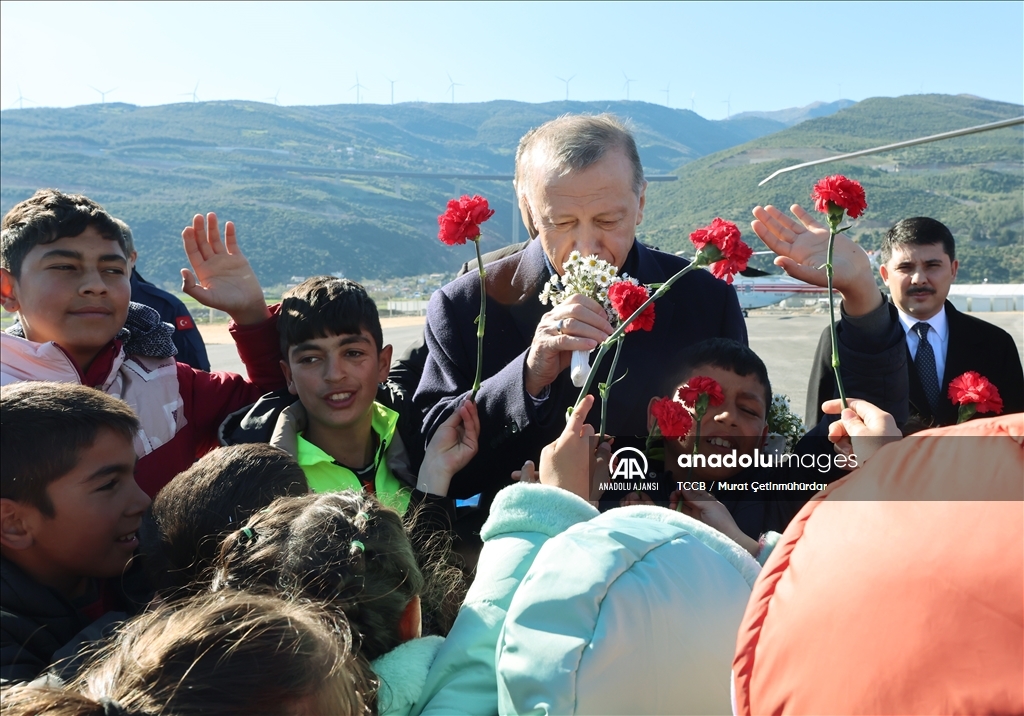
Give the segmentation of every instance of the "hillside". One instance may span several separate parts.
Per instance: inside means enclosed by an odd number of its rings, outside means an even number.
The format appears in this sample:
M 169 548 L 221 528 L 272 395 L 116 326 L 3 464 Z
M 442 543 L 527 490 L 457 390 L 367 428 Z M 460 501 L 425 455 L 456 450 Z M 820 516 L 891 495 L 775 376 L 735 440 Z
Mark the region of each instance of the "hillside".
M 490 174 L 512 174 L 517 140 L 530 128 L 566 112 L 612 112 L 632 120 L 648 173 L 667 173 L 692 160 L 783 128 L 783 124 L 762 117 L 711 122 L 689 111 L 640 102 L 528 104 L 504 101 L 475 104 L 344 105 L 312 107 L 286 107 L 250 102 L 218 102 L 142 107 L 114 103 L 63 109 L 6 110 L 0 114 L 0 209 L 5 211 L 44 185 L 85 193 L 128 222 L 136 235 L 142 273 L 157 283 L 175 284 L 184 259 L 178 236 L 195 212 L 213 210 L 238 224 L 242 244 L 266 284 L 285 283 L 291 276 L 340 271 L 352 277 L 388 277 L 454 269 L 469 257 L 464 249 L 442 247 L 436 240 L 436 216 L 453 194 L 475 191 L 490 197 L 498 213 L 485 228 L 484 249 L 506 245 L 512 238 L 512 192 L 510 182 L 354 176 L 340 175 L 339 170 Z
M 855 224 L 851 234 L 869 248 L 876 247 L 885 230 L 899 219 L 923 214 L 941 220 L 953 229 L 961 262 L 960 282 L 1024 282 L 1024 128 L 1019 126 L 787 173 L 759 188 L 757 183 L 778 169 L 804 161 L 1023 115 L 1023 107 L 966 96 L 917 95 L 866 100 L 827 117 L 807 120 L 795 126 L 690 162 L 677 170 L 680 181 L 651 186 L 643 229 L 646 240 L 668 250 L 686 249 L 688 232 L 719 215 L 747 226 L 753 205 L 771 203 L 784 208 L 796 201 L 808 207 L 810 190 L 817 179 L 826 174 L 842 173 L 864 184 L 870 209 Z M 759 257 L 762 267 L 768 257 Z
M 339 271 L 356 278 L 382 278 L 452 270 L 468 258 L 465 247 L 442 247 L 436 240 L 436 215 L 453 194 L 478 192 L 489 197 L 498 213 L 485 227 L 484 249 L 496 248 L 512 240 L 512 191 L 509 182 L 344 175 L 343 171 L 512 174 L 515 146 L 524 131 L 562 113 L 611 111 L 632 121 L 648 174 L 678 173 L 681 181 L 651 185 L 641 238 L 668 250 L 684 249 L 688 232 L 719 214 L 745 225 L 753 204 L 804 201 L 819 175 L 842 172 L 865 183 L 870 207 L 852 233 L 870 248 L 897 218 L 925 214 L 947 222 L 958 236 L 964 281 L 1024 281 L 1022 193 L 1024 186 L 1024 145 L 1020 126 L 784 175 L 761 188 L 756 183 L 778 168 L 816 158 L 1020 115 L 1022 107 L 965 96 L 920 95 L 866 100 L 823 118 L 808 116 L 839 109 L 843 102 L 708 121 L 689 111 L 640 102 L 596 102 L 358 105 L 288 107 L 246 102 L 216 102 L 143 107 L 110 103 L 65 109 L 5 110 L 0 116 L 0 210 L 5 211 L 43 185 L 84 192 L 133 225 L 140 251 L 140 270 L 155 282 L 176 285 L 182 263 L 179 232 L 194 212 L 212 210 L 238 223 L 242 244 L 266 284 L 283 284 L 292 276 Z

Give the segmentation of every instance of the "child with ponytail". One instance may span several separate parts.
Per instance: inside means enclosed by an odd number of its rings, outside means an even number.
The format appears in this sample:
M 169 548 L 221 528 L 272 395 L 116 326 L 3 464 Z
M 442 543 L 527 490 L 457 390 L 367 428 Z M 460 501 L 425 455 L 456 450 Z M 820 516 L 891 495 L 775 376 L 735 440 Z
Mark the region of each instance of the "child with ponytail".
M 253 515 L 243 527 L 227 537 L 214 564 L 213 592 L 274 588 L 289 597 L 323 602 L 344 613 L 352 629 L 355 651 L 369 662 L 379 681 L 376 697 L 379 713 L 386 716 L 427 713 L 496 713 L 498 700 L 494 650 L 509 602 L 537 551 L 547 538 L 598 514 L 593 506 L 568 491 L 546 485 L 518 484 L 505 489 L 496 500 L 483 531 L 484 544 L 473 583 L 447 636 L 421 636 L 423 604 L 430 586 L 417 564 L 416 553 L 400 515 L 364 492 L 347 491 L 278 498 L 267 510 Z

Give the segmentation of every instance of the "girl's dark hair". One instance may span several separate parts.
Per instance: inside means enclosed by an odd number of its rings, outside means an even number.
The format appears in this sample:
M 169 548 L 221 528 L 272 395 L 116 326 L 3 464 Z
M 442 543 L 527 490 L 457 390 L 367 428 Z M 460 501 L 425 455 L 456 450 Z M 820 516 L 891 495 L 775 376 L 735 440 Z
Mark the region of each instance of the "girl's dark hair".
M 272 587 L 291 597 L 317 600 L 341 610 L 349 621 L 359 654 L 370 661 L 400 644 L 399 621 L 409 601 L 424 590 L 424 578 L 418 566 L 415 552 L 398 513 L 381 505 L 374 497 L 354 490 L 280 498 L 224 540 L 215 566 L 213 590 Z
M 66 716 L 187 716 L 209 714 L 248 716 L 293 713 L 361 715 L 376 712 L 372 684 L 364 663 L 352 654 L 349 632 L 343 620 L 319 606 L 272 596 L 231 592 L 201 596 L 162 606 L 126 624 L 115 638 L 94 655 L 82 673 L 66 686 L 20 685 L 3 691 L 3 712 L 12 715 L 44 714 Z
M 255 512 L 268 506 L 278 497 L 309 493 L 304 472 L 287 452 L 267 444 L 253 443 L 215 449 L 178 475 L 158 493 L 143 520 L 140 533 L 147 574 L 153 587 L 165 598 L 206 591 L 209 585 L 209 571 L 224 537 L 242 525 Z

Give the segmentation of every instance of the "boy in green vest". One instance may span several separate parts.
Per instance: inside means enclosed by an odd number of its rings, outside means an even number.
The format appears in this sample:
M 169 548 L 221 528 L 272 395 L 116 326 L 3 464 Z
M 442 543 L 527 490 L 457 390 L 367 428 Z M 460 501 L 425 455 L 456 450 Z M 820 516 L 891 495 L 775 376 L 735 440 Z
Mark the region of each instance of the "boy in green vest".
M 475 405 L 467 400 L 423 450 L 419 419 L 405 393 L 388 381 L 393 346 L 385 345 L 376 305 L 357 282 L 326 276 L 312 277 L 284 294 L 278 324 L 287 390 L 269 394 L 226 420 L 221 429 L 222 443 L 268 442 L 294 455 L 314 493 L 359 488 L 374 493 L 381 502 L 405 514 L 412 499 L 422 500 L 424 495 L 445 496 L 452 476 L 476 454 L 479 423 Z

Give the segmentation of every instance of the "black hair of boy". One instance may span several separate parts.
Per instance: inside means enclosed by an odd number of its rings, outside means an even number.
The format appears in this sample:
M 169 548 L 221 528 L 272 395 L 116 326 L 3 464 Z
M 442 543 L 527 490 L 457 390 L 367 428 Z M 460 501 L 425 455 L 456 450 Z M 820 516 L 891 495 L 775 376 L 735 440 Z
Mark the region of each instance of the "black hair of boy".
M 117 242 L 127 258 L 129 253 L 121 230 L 113 218 L 97 203 L 82 195 L 64 193 L 55 189 L 40 189 L 31 197 L 17 204 L 4 216 L 0 236 L 0 266 L 10 272 L 15 278 L 19 278 L 25 257 L 35 246 L 48 244 L 66 237 L 78 236 L 91 226 L 104 238 Z
M 754 374 L 764 388 L 766 409 L 772 405 L 772 391 L 767 369 L 764 363 L 752 349 L 734 340 L 725 338 L 714 338 L 702 341 L 687 348 L 667 375 L 661 386 L 660 396 L 668 396 L 673 395 L 676 389 L 692 376 L 695 370 L 702 366 L 712 366 L 744 376 Z
M 69 472 L 75 467 L 81 453 L 93 445 L 100 430 L 109 429 L 131 442 L 139 428 L 138 418 L 126 403 L 92 388 L 75 384 L 28 381 L 10 384 L 0 388 L 0 488 L 5 498 L 31 505 L 48 517 L 54 517 L 54 509 L 47 492 L 48 485 Z
M 197 593 L 207 587 L 202 581 L 216 556 L 222 538 L 240 527 L 254 513 L 269 506 L 278 497 L 303 495 L 309 491 L 305 475 L 291 456 L 280 449 L 261 442 L 219 448 L 205 455 L 187 470 L 179 474 L 159 492 L 143 520 L 140 536 L 147 572 L 153 587 L 165 598 L 178 590 Z
M 287 361 L 289 348 L 315 338 L 323 338 L 329 335 L 359 334 L 365 329 L 375 341 L 378 354 L 383 347 L 383 334 L 376 305 L 361 285 L 353 281 L 329 276 L 317 276 L 308 279 L 284 294 L 278 321 L 282 355 Z
M 892 256 L 893 251 L 908 245 L 932 245 L 941 243 L 944 251 L 952 262 L 956 257 L 954 238 L 948 227 L 934 219 L 926 217 L 914 217 L 899 221 L 887 232 L 882 242 L 880 253 L 881 263 L 888 263 Z

